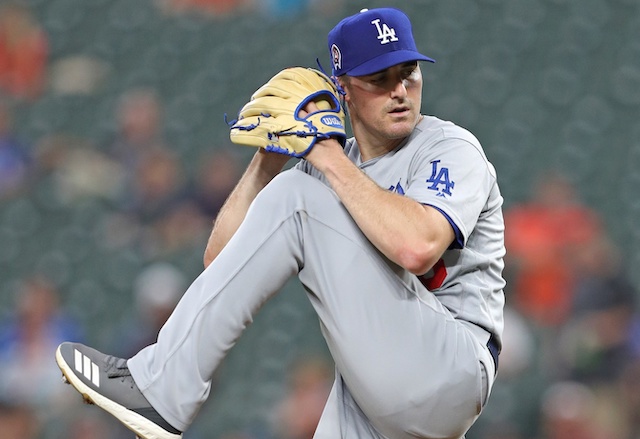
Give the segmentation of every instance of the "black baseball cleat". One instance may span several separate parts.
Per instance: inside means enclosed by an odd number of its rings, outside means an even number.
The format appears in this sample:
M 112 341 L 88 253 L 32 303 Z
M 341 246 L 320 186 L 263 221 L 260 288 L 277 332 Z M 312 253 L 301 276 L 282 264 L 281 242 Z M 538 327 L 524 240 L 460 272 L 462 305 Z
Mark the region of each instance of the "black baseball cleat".
M 127 366 L 127 360 L 104 354 L 96 350 L 81 344 L 65 342 L 58 347 L 56 353 L 56 360 L 63 374 L 65 380 L 70 384 L 82 395 L 86 402 L 96 405 L 112 415 L 133 432 L 141 439 L 182 439 L 182 433 L 173 427 L 160 416 L 143 395 L 134 381 Z

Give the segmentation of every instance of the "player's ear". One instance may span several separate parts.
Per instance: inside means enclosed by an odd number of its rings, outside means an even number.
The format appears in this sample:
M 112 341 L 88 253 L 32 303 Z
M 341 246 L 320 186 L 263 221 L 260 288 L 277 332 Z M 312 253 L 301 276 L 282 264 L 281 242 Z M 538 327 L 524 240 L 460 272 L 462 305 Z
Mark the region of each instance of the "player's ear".
M 347 75 L 343 75 L 341 76 L 336 78 L 341 88 L 344 93 L 342 98 L 346 100 L 344 101 L 348 101 L 350 79 Z

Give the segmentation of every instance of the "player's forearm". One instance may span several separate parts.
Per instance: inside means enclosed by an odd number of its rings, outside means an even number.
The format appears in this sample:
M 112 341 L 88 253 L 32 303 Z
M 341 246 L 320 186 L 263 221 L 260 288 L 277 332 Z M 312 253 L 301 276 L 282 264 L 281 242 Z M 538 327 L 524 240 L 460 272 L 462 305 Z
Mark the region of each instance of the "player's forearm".
M 425 218 L 426 214 L 423 206 L 413 200 L 401 196 L 382 189 L 354 166 L 352 171 L 345 172 L 339 177 L 330 178 L 337 193 L 362 231 L 375 246 L 392 261 L 416 274 L 422 274 L 429 270 L 442 254 L 434 245 L 434 239 L 430 238 L 427 232 L 428 227 Z
M 217 216 L 204 253 L 204 264 L 206 268 L 223 249 L 242 223 L 251 204 L 257 195 L 282 169 L 290 157 L 265 152 L 261 148 L 254 156 L 242 177 L 224 204 Z
M 423 274 L 435 264 L 453 238 L 453 232 L 443 216 L 434 209 L 424 206 L 409 198 L 387 191 L 379 186 L 343 155 L 336 154 L 329 160 L 318 160 L 317 154 L 311 159 L 316 161 L 316 166 L 326 177 L 335 191 L 362 231 L 375 246 L 392 261 L 416 274 Z

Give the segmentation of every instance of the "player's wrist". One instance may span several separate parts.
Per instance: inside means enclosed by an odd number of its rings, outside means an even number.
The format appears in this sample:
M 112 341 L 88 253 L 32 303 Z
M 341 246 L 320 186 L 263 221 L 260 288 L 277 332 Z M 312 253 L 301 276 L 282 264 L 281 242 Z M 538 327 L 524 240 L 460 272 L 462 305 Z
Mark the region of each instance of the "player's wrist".
M 323 173 L 327 172 L 330 167 L 340 161 L 341 158 L 347 158 L 344 152 L 341 142 L 334 138 L 329 138 L 318 141 L 305 157 L 316 169 Z
M 330 138 L 324 139 L 318 141 L 315 146 L 317 147 L 332 148 L 337 149 L 338 147 L 341 151 L 343 148 L 343 144 L 342 139 L 337 136 L 331 136 Z
M 286 155 L 266 151 L 265 149 L 259 148 L 254 155 L 252 162 L 253 166 L 262 173 L 272 177 L 278 174 L 284 167 L 291 157 Z

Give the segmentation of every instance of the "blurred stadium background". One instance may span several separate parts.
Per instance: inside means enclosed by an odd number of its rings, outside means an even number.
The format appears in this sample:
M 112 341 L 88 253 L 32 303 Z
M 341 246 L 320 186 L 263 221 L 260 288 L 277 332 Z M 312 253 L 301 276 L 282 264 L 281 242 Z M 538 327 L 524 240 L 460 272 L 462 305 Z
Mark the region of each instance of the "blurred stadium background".
M 88 150 L 107 155 L 109 142 L 118 134 L 118 102 L 130 89 L 153 89 L 162 104 L 162 130 L 165 142 L 178 158 L 187 180 L 194 178 L 205 156 L 217 150 L 229 153 L 241 168 L 254 151 L 230 146 L 225 115 L 234 116 L 255 89 L 283 67 L 294 65 L 315 66 L 318 57 L 326 69 L 330 68 L 325 42 L 327 32 L 344 16 L 365 7 L 398 6 L 411 16 L 418 47 L 438 61 L 424 68 L 423 112 L 458 122 L 476 134 L 497 170 L 507 209 L 530 199 L 535 182 L 552 170 L 574 185 L 582 202 L 601 216 L 607 234 L 619 249 L 633 285 L 640 288 L 640 144 L 640 5 L 637 0 L 445 0 L 354 1 L 338 0 L 280 1 L 226 2 L 212 13 L 194 9 L 171 10 L 171 1 L 135 0 L 27 0 L 23 2 L 46 35 L 48 54 L 44 89 L 34 97 L 7 96 L 16 136 L 26 143 L 39 169 L 20 190 L 0 198 L 0 316 L 10 320 L 22 280 L 40 272 L 54 283 L 67 313 L 83 327 L 86 341 L 96 346 L 115 346 L 124 320 L 135 317 L 133 290 L 137 275 L 155 261 L 171 262 L 190 280 L 199 274 L 209 221 L 197 237 L 160 250 L 132 236 L 144 227 L 121 219 L 123 209 L 103 187 L 89 187 L 92 175 L 66 179 L 68 151 Z M 297 283 L 292 282 L 256 319 L 217 376 L 212 396 L 190 437 L 215 438 L 270 421 L 273 405 L 282 395 L 288 366 L 302 355 L 326 355 L 316 319 Z M 499 384 L 484 417 L 467 438 L 545 437 L 540 424 L 542 394 L 552 383 L 534 356 L 525 373 Z M 44 438 L 64 437 L 54 422 L 38 434 Z M 504 425 L 503 437 L 491 429 Z M 111 180 L 102 176 L 98 186 Z M 0 6 L 17 3 L 0 0 Z

